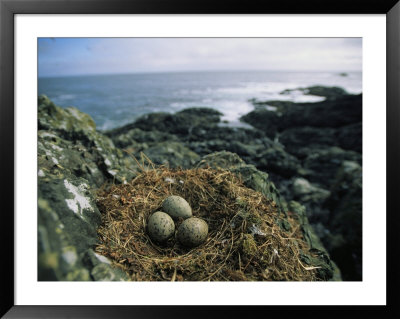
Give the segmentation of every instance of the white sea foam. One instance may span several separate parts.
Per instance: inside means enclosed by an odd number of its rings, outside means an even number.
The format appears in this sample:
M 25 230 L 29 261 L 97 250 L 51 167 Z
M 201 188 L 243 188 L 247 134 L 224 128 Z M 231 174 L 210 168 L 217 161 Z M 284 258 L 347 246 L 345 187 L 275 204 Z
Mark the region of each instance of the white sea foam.
M 332 72 L 277 72 L 262 71 L 258 72 L 194 72 L 176 75 L 172 73 L 139 75 L 112 76 L 99 78 L 95 77 L 77 78 L 72 85 L 68 78 L 60 78 L 56 82 L 39 80 L 39 92 L 54 98 L 54 102 L 64 107 L 73 104 L 80 110 L 92 116 L 99 130 L 108 130 L 133 122 L 139 115 L 155 112 L 176 112 L 186 108 L 195 107 L 211 107 L 223 113 L 223 120 L 227 120 L 233 125 L 238 122 L 239 117 L 254 109 L 249 99 L 255 99 L 259 101 L 280 100 L 299 102 L 316 102 L 321 101 L 325 98 L 305 94 L 299 90 L 292 91 L 287 94 L 280 93 L 287 89 L 304 88 L 315 85 L 342 87 L 350 93 L 357 94 L 362 92 L 362 72 L 348 72 L 348 76 L 342 76 L 338 73 Z M 81 93 L 83 87 L 87 88 L 84 94 Z M 65 88 L 60 93 L 60 86 Z

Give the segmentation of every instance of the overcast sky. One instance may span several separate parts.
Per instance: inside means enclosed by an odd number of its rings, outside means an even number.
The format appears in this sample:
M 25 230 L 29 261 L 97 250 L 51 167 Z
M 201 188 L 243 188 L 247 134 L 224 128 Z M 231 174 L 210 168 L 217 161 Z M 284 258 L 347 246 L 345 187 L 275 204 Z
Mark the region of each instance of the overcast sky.
M 184 71 L 217 70 L 275 70 L 298 71 L 362 71 L 362 38 L 356 38 L 40 38 L 38 42 L 38 64 L 39 76 L 53 76 L 97 74 Z

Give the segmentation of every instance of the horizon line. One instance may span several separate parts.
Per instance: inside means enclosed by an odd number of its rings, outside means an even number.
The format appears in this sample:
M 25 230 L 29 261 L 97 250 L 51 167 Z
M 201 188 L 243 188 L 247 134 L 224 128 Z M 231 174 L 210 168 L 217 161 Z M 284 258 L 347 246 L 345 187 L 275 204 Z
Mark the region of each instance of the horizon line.
M 156 71 L 126 72 L 104 73 L 95 73 L 77 74 L 55 75 L 38 75 L 38 79 L 49 78 L 79 77 L 101 76 L 120 75 L 134 75 L 157 74 L 168 74 L 191 73 L 196 73 L 229 72 L 291 72 L 295 73 L 299 72 L 308 72 L 312 73 L 323 72 L 327 72 L 339 74 L 342 73 L 350 73 L 355 72 L 362 73 L 362 70 L 277 70 L 273 69 L 253 70 L 252 69 L 248 70 L 241 70 L 238 69 L 234 70 L 192 70 L 160 71 Z

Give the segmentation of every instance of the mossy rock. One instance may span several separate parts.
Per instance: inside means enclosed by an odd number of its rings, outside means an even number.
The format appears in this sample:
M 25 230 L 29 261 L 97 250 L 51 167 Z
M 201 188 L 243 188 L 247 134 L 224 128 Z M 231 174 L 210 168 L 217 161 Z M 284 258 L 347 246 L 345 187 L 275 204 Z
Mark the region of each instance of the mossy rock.
M 63 281 L 67 280 L 80 281 L 84 281 L 91 280 L 89 272 L 82 264 L 79 259 L 79 254 L 78 250 L 74 245 L 69 232 L 67 228 L 58 215 L 57 210 L 50 206 L 49 201 L 40 197 L 38 200 L 38 280 L 43 281 Z
M 160 142 L 142 152 L 147 155 L 154 164 L 161 165 L 167 165 L 168 167 L 175 168 L 177 167 L 188 168 L 194 165 L 201 157 L 195 153 L 186 147 L 185 147 L 183 143 L 177 142 Z
M 255 166 L 246 164 L 237 154 L 225 151 L 210 154 L 203 157 L 199 163 L 197 163 L 197 167 L 206 167 L 208 166 L 214 168 L 226 169 L 241 177 L 246 186 L 260 192 L 275 203 L 281 212 L 285 211 L 279 192 L 272 181 L 270 181 L 266 172 L 259 171 Z
M 134 177 L 137 171 L 137 166 L 135 161 L 131 158 L 126 158 L 121 150 L 115 147 L 110 138 L 96 131 L 96 127 L 92 118 L 88 115 L 74 108 L 70 108 L 64 109 L 56 105 L 43 95 L 39 97 L 38 115 L 39 141 L 39 155 L 44 155 L 56 165 L 58 164 L 62 167 L 70 171 L 72 175 L 85 178 L 99 186 L 106 180 L 114 181 L 118 183 L 122 183 Z M 39 169 L 42 164 L 48 168 L 45 161 L 39 161 Z
M 48 129 L 63 131 L 68 134 L 72 132 L 82 131 L 91 132 L 95 132 L 96 128 L 95 122 L 88 114 L 84 113 L 73 107 L 65 109 L 61 108 L 57 106 L 45 95 L 41 95 L 38 99 L 38 126 L 39 130 L 50 130 Z
M 39 216 L 49 211 L 53 211 L 62 228 L 68 234 L 70 243 L 76 247 L 78 253 L 82 253 L 87 249 L 97 243 L 96 228 L 101 221 L 101 217 L 96 205 L 93 193 L 87 181 L 83 179 L 70 176 L 65 178 L 55 178 L 39 183 L 38 188 L 38 197 L 39 203 L 45 203 L 48 210 L 42 209 L 43 205 L 39 207 Z
M 321 267 L 317 270 L 320 277 L 326 280 L 341 280 L 340 271 L 336 264 L 331 260 L 327 251 L 323 245 L 319 238 L 316 234 L 313 228 L 309 223 L 306 213 L 306 208 L 298 202 L 294 201 L 290 201 L 288 204 L 288 210 L 295 215 L 296 219 L 299 221 L 303 235 L 310 248 L 310 250 L 306 252 L 302 255 L 302 261 L 309 265 L 316 265 L 316 267 Z

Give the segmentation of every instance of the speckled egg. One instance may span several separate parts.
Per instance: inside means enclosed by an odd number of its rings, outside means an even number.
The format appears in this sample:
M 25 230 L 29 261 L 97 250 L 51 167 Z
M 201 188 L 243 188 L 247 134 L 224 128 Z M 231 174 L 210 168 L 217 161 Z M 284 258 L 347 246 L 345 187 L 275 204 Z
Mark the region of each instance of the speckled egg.
M 160 211 L 153 213 L 148 220 L 147 227 L 149 236 L 155 241 L 159 242 L 163 242 L 173 235 L 175 231 L 175 226 L 174 222 L 171 217 L 167 214 Z
M 182 222 L 178 229 L 177 235 L 178 239 L 182 245 L 190 247 L 195 247 L 201 244 L 206 240 L 208 233 L 208 224 L 204 220 L 195 217 L 191 217 Z
M 192 210 L 188 202 L 183 198 L 179 196 L 173 196 L 175 195 L 167 197 L 163 202 L 162 205 L 163 211 L 170 215 L 173 219 L 177 219 L 181 216 L 184 220 L 185 219 L 192 217 Z

